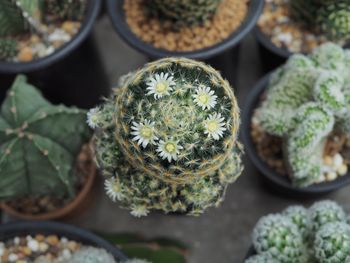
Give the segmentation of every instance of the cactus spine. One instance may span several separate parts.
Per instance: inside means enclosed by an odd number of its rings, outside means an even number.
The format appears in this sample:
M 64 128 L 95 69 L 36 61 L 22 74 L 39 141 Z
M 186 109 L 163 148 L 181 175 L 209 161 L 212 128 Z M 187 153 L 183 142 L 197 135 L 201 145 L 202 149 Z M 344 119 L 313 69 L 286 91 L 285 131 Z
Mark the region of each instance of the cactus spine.
M 149 0 L 149 9 L 150 13 L 159 17 L 169 19 L 173 21 L 178 25 L 196 25 L 201 24 L 210 19 L 215 13 L 218 7 L 222 0 Z
M 75 176 L 73 166 L 77 155 L 80 151 L 83 143 L 87 142 L 90 133 L 88 128 L 84 123 L 85 112 L 76 108 L 69 108 L 62 106 L 54 106 L 44 99 L 37 90 L 26 82 L 26 78 L 20 74 L 15 80 L 1 108 L 0 119 L 0 199 L 7 199 L 29 195 L 37 196 L 46 195 L 62 197 L 72 197 L 74 193 Z
M 242 149 L 237 140 L 237 133 L 239 125 L 239 111 L 235 97 L 229 84 L 212 68 L 202 63 L 186 59 L 168 58 L 145 65 L 142 69 L 123 78 L 114 95 L 102 106 L 91 110 L 88 115 L 88 124 L 95 129 L 97 160 L 106 178 L 106 191 L 113 200 L 119 200 L 123 206 L 131 209 L 134 216 L 146 215 L 152 209 L 162 210 L 166 212 L 184 212 L 195 215 L 202 213 L 208 207 L 218 205 L 222 200 L 228 184 L 234 182 L 242 171 L 240 155 Z
M 267 92 L 266 98 L 257 111 L 257 117 L 258 121 L 265 131 L 273 135 L 283 137 L 284 141 L 284 156 L 293 184 L 298 187 L 304 187 L 322 181 L 324 177 L 323 170 L 323 158 L 325 142 L 333 130 L 340 128 L 346 133 L 350 132 L 348 113 L 350 108 L 349 89 L 347 84 L 349 65 L 349 54 L 337 45 L 328 43 L 320 46 L 311 56 L 295 55 L 290 58 L 286 65 L 281 68 L 272 76 Z

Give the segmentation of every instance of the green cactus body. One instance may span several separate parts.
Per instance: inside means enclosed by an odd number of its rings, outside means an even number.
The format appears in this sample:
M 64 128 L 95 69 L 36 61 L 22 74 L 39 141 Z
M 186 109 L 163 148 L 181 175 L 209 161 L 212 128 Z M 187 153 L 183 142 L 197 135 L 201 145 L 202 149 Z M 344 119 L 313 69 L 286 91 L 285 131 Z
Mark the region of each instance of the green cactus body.
M 83 20 L 86 11 L 87 1 L 88 0 L 45 0 L 45 11 L 49 14 L 57 15 L 62 19 L 76 20 L 80 21 Z
M 253 238 L 253 243 L 255 248 L 258 253 L 267 253 L 273 257 L 277 262 L 286 263 L 294 263 L 306 262 L 306 250 L 303 241 L 302 235 L 299 231 L 297 226 L 287 217 L 277 214 L 272 214 L 261 218 L 254 229 Z
M 163 18 L 169 19 L 175 22 L 178 26 L 187 25 L 196 25 L 201 24 L 208 20 L 213 16 L 222 0 L 149 0 L 148 6 L 149 12 L 153 15 Z
M 15 40 L 9 39 L 0 39 L 0 60 L 7 60 L 16 56 L 17 52 L 17 43 Z
M 32 28 L 37 29 L 41 16 L 42 0 L 0 0 L 0 37 L 10 36 L 25 32 Z
M 28 195 L 40 196 L 47 195 L 65 197 L 74 195 L 74 172 L 72 167 L 83 143 L 87 142 L 89 138 L 89 129 L 84 123 L 85 112 L 76 108 L 69 108 L 62 106 L 54 106 L 44 99 L 34 87 L 26 83 L 26 77 L 18 76 L 11 88 L 1 108 L 0 117 L 0 199 L 8 199 Z
M 310 209 L 309 208 L 311 221 L 312 221 L 311 230 L 315 233 L 323 226 L 329 223 L 341 222 L 345 222 L 346 218 L 346 215 L 342 207 L 337 204 L 337 203 L 330 201 L 319 201 L 321 202 L 316 202 Z
M 114 200 L 118 199 L 126 207 L 131 208 L 133 214 L 137 216 L 146 215 L 150 209 L 158 209 L 167 212 L 185 212 L 196 215 L 201 213 L 208 207 L 217 205 L 222 201 L 227 185 L 235 181 L 242 171 L 242 166 L 240 156 L 242 149 L 237 140 L 237 132 L 239 124 L 239 112 L 233 92 L 229 85 L 216 71 L 202 63 L 186 59 L 168 58 L 148 64 L 142 69 L 126 77 L 114 96 L 101 107 L 90 111 L 88 121 L 91 127 L 96 128 L 96 138 L 97 160 L 107 178 L 106 183 L 107 192 Z
M 278 261 L 277 261 L 271 257 L 271 255 L 267 253 L 263 253 L 251 257 L 246 260 L 245 259 L 245 263 L 278 263 Z
M 308 212 L 308 210 L 302 206 L 291 206 L 289 207 L 283 211 L 283 215 L 290 219 L 298 228 L 303 237 L 304 240 L 307 240 L 310 234 L 309 231 L 310 233 L 309 225 L 310 227 L 310 220 L 311 222 Z
M 114 257 L 105 250 L 103 249 L 92 247 L 84 247 L 73 254 L 72 258 L 70 262 L 73 263 L 116 263 Z
M 288 60 L 287 64 L 277 70 L 272 76 L 266 94 L 266 98 L 257 110 L 257 121 L 265 131 L 272 135 L 283 137 L 283 151 L 289 174 L 294 185 L 298 187 L 304 187 L 324 180 L 323 158 L 325 142 L 330 133 L 339 127 L 346 133 L 350 132 L 349 110 L 350 106 L 350 88 L 348 84 L 350 65 L 350 55 L 337 45 L 329 43 L 321 46 L 312 53 L 309 58 L 302 55 L 294 55 Z
M 350 262 L 350 226 L 343 222 L 338 222 L 336 223 L 330 223 L 323 226 L 316 234 L 314 245 L 315 256 L 319 263 L 329 263 L 342 262 L 346 263 Z

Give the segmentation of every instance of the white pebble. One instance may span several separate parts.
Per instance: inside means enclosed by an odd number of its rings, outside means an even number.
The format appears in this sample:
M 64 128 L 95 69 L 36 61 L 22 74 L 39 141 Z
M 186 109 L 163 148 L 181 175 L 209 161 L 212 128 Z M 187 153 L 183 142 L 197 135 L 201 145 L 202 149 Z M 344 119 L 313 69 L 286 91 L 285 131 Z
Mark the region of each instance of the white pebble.
M 68 243 L 68 239 L 66 237 L 62 237 L 61 239 L 61 243 Z
M 63 30 L 61 29 L 55 29 L 54 32 L 53 32 L 48 36 L 48 40 L 51 42 L 60 41 L 68 42 L 71 38 L 72 37 Z
M 287 43 L 291 43 L 293 39 L 293 35 L 292 37 L 291 33 L 282 33 L 278 35 L 278 39 L 282 42 Z
M 342 165 L 343 163 L 343 158 L 340 154 L 336 154 L 333 159 L 333 167 L 336 169 Z
M 39 250 L 39 244 L 37 240 L 33 239 L 34 240 L 30 240 L 27 245 L 29 249 L 30 248 L 33 252 L 35 252 Z
M 45 242 L 41 242 L 39 245 L 39 249 L 42 253 L 43 252 L 47 251 L 49 247 L 48 244 L 44 243 Z
M 337 173 L 333 172 L 330 172 L 326 174 L 326 177 L 327 181 L 332 181 L 336 179 L 337 177 Z
M 64 249 L 62 253 L 62 256 L 66 259 L 67 259 L 71 258 L 71 254 L 72 255 L 69 249 Z
M 12 253 L 12 255 L 11 253 L 8 257 L 8 259 L 10 262 L 14 262 L 18 260 L 18 256 L 17 255 Z
M 20 238 L 19 237 L 15 237 L 14 240 L 13 240 L 15 245 L 18 245 L 20 242 Z
M 343 176 L 347 174 L 348 170 L 348 169 L 347 165 L 343 164 L 339 167 L 338 166 L 337 173 L 342 176 Z
M 0 257 L 2 257 L 4 253 L 5 249 L 4 251 L 4 247 L 0 247 Z

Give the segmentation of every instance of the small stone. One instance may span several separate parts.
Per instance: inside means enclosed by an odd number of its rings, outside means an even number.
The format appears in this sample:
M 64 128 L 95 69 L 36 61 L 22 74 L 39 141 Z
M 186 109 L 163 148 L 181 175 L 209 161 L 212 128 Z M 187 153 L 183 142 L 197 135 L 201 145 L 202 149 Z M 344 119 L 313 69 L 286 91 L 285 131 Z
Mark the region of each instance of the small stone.
M 50 244 L 52 246 L 56 246 L 59 242 L 59 241 L 58 237 L 54 235 L 49 235 L 51 236 L 48 236 L 46 240 L 48 244 Z
M 42 252 L 44 252 L 48 250 L 49 246 L 49 245 L 43 242 L 40 242 L 39 245 L 39 250 Z
M 21 62 L 28 62 L 32 60 L 33 60 L 33 52 L 31 48 L 29 47 L 26 47 L 22 48 L 19 52 L 18 56 L 18 60 Z
M 333 159 L 333 167 L 336 169 L 342 165 L 344 161 L 342 156 L 340 154 L 336 154 Z
M 71 35 L 72 35 L 76 34 L 77 30 L 77 28 L 76 23 L 75 23 L 71 21 L 67 21 L 63 23 L 61 27 L 62 29 Z
M 346 164 L 342 164 L 342 165 L 338 167 L 337 172 L 340 176 L 343 176 L 347 174 L 348 170 L 348 168 Z
M 33 239 L 29 241 L 28 244 L 28 248 L 29 248 L 34 252 L 38 251 L 39 249 L 39 244 L 37 240 Z
M 11 253 L 10 255 L 9 253 L 8 259 L 10 262 L 14 262 L 18 260 L 18 256 L 15 254 Z
M 337 173 L 333 172 L 330 172 L 326 174 L 326 180 L 328 181 L 332 181 L 336 179 L 337 177 Z
M 333 164 L 333 160 L 331 156 L 326 156 L 324 159 L 324 164 L 328 166 L 332 166 Z

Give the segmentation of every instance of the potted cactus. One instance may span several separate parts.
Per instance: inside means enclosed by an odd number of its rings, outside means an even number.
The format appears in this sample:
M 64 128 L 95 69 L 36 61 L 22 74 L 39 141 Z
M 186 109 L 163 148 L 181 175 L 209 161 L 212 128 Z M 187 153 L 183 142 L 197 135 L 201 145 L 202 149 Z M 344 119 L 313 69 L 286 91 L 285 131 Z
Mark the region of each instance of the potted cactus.
M 350 2 L 342 0 L 289 0 L 285 1 L 273 0 L 271 1 L 266 1 L 264 10 L 259 20 L 256 35 L 259 42 L 262 58 L 266 71 L 269 71 L 283 63 L 292 53 L 309 53 L 316 47 L 328 41 L 331 41 L 343 46 L 350 42 Z
M 141 69 L 122 78 L 112 97 L 102 105 L 88 112 L 88 123 L 95 131 L 96 160 L 106 179 L 105 184 L 107 193 L 114 201 L 118 200 L 123 206 L 129 209 L 134 216 L 146 216 L 150 210 L 161 210 L 166 213 L 177 212 L 193 215 L 199 215 L 208 207 L 219 205 L 223 199 L 227 186 L 235 181 L 241 173 L 242 165 L 240 157 L 242 148 L 236 138 L 239 125 L 239 112 L 235 96 L 229 84 L 212 68 L 202 63 L 182 58 L 167 58 L 147 64 Z
M 281 213 L 268 215 L 261 218 L 255 227 L 253 234 L 253 244 L 254 250 L 251 250 L 244 263 L 285 263 L 294 262 L 303 263 L 318 262 L 322 263 L 339 262 L 348 262 L 350 259 L 350 249 L 349 245 L 350 239 L 350 226 L 346 220 L 346 214 L 341 206 L 332 201 L 321 201 L 316 203 L 308 209 L 301 206 L 290 206 Z
M 244 115 L 245 121 L 244 127 L 251 132 L 244 134 L 244 139 L 247 143 L 248 153 L 261 171 L 272 181 L 282 187 L 301 192 L 320 192 L 333 190 L 344 185 L 349 182 L 348 171 L 348 156 L 347 151 L 349 144 L 348 116 L 350 103 L 348 99 L 349 90 L 347 85 L 349 78 L 348 74 L 350 53 L 335 44 L 328 43 L 321 46 L 308 56 L 298 54 L 291 57 L 286 64 L 278 69 L 270 76 L 266 78 L 255 88 L 247 102 Z
M 94 181 L 96 169 L 92 161 L 92 154 L 87 146 L 91 137 L 91 133 L 85 122 L 85 111 L 73 107 L 69 108 L 62 105 L 55 106 L 46 101 L 36 89 L 26 82 L 25 76 L 18 75 L 1 107 L 0 118 L 0 192 L 1 206 L 8 214 L 25 219 L 54 219 L 72 215 L 73 212 L 78 212 L 84 202 L 88 202 L 88 198 Z
M 45 263 L 112 263 L 129 262 L 126 257 L 118 248 L 96 235 L 86 230 L 65 224 L 47 221 L 45 222 L 30 221 L 26 222 L 21 222 L 2 224 L 0 228 L 1 245 L 0 262 L 22 262 Z

